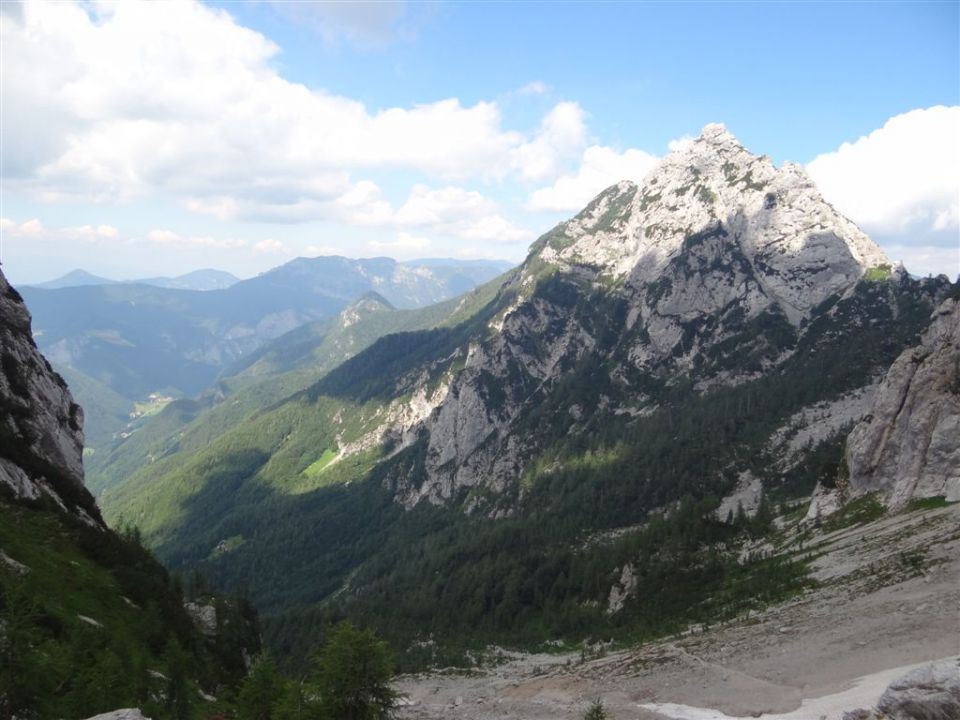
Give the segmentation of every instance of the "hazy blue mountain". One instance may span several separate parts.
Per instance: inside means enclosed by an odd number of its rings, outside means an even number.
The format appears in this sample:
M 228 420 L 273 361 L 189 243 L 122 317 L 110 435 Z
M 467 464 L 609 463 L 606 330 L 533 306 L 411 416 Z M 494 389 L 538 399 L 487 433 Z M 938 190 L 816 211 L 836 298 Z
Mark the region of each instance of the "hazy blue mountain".
M 83 375 L 76 388 L 79 400 L 89 411 L 88 436 L 101 442 L 124 429 L 124 424 L 102 422 L 120 416 L 116 394 L 126 399 L 132 413 L 137 403 L 151 404 L 149 396 L 178 397 L 195 395 L 212 385 L 222 371 L 268 342 L 306 323 L 334 317 L 357 298 L 376 291 L 390 305 L 400 308 L 417 308 L 454 297 L 498 274 L 496 265 L 460 267 L 453 261 L 430 268 L 385 258 L 354 260 L 339 257 L 300 258 L 260 275 L 223 288 L 200 291 L 138 283 L 113 283 L 53 288 L 23 287 L 23 294 L 33 315 L 36 342 L 57 368 Z M 226 281 L 225 276 L 214 271 L 200 271 L 191 281 Z M 106 387 L 116 396 L 98 392 L 99 387 Z
M 117 281 L 101 277 L 88 272 L 82 269 L 76 269 L 58 278 L 44 282 L 31 285 L 24 285 L 23 288 L 32 287 L 46 289 L 57 289 L 69 287 L 78 287 L 96 285 L 107 285 L 116 283 Z
M 23 286 L 45 289 L 57 289 L 95 285 L 130 284 L 140 284 L 168 288 L 192 290 L 205 290 L 226 289 L 240 280 L 229 272 L 213 269 L 202 269 L 173 277 L 154 277 L 119 281 L 97 276 L 82 269 L 76 269 L 58 278 L 49 281 Z
M 128 282 L 139 284 L 153 285 L 159 287 L 204 291 L 211 290 L 225 289 L 237 283 L 240 279 L 228 272 L 214 269 L 201 269 L 174 277 L 156 277 L 133 280 Z

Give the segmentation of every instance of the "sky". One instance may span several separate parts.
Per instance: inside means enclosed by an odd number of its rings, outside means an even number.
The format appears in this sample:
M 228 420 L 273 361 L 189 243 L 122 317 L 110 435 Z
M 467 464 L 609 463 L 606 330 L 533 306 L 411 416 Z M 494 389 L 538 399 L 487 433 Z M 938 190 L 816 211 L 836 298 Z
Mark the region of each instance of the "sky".
M 271 2 L 0 0 L 0 240 L 4 272 L 15 283 L 43 281 L 79 267 L 115 279 L 178 274 L 210 266 L 248 277 L 299 256 L 322 255 L 523 259 L 532 240 L 585 205 L 601 189 L 624 178 L 640 181 L 677 140 L 696 136 L 705 124 L 722 121 L 752 152 L 805 165 L 825 196 L 914 274 L 960 274 L 960 2 L 668 2 Z

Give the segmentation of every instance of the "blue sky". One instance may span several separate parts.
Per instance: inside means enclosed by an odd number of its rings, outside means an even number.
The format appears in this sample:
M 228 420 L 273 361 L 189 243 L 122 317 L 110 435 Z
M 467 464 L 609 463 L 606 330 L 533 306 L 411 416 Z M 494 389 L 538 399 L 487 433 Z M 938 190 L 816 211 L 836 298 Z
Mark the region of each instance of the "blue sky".
M 708 122 L 723 122 L 751 151 L 805 164 L 828 198 L 912 271 L 957 274 L 960 179 L 960 3 L 314 3 L 170 1 L 152 5 L 132 1 L 2 3 L 3 157 L 0 221 L 5 272 L 17 283 L 46 279 L 78 266 L 113 277 L 172 274 L 210 265 L 248 276 L 299 255 L 319 254 L 522 258 L 530 241 L 621 177 L 639 180 L 674 140 L 694 135 Z

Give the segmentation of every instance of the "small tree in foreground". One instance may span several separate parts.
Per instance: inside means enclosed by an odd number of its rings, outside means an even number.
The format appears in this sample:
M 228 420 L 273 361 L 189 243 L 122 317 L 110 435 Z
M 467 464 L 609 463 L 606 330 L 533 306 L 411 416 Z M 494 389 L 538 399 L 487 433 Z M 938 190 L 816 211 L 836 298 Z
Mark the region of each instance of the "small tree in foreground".
M 600 699 L 593 701 L 583 716 L 583 720 L 610 720 L 610 715 L 608 714 Z
M 393 712 L 398 706 L 399 694 L 391 687 L 390 682 L 393 672 L 390 652 L 386 643 L 378 639 L 371 630 L 358 628 L 345 621 L 334 628 L 316 660 L 315 688 L 322 704 L 325 717 L 338 720 L 384 720 L 393 716 Z

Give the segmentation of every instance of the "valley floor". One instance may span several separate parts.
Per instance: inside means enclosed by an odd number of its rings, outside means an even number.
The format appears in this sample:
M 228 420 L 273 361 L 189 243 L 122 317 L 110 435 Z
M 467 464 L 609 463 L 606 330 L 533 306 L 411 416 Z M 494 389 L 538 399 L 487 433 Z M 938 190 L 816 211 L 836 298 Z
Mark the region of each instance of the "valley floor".
M 753 717 L 789 720 L 840 720 L 843 710 L 873 706 L 889 682 L 915 665 L 960 654 L 960 503 L 944 508 L 900 513 L 866 525 L 813 535 L 800 550 L 796 539 L 786 541 L 794 553 L 813 553 L 812 572 L 819 586 L 788 602 L 717 627 L 583 661 L 580 653 L 540 655 L 512 654 L 499 666 L 467 674 L 433 674 L 402 677 L 398 688 L 409 696 L 401 717 L 405 720 L 433 720 L 438 718 L 552 720 L 580 719 L 592 700 L 600 699 L 614 720 L 706 720 Z

